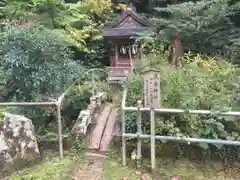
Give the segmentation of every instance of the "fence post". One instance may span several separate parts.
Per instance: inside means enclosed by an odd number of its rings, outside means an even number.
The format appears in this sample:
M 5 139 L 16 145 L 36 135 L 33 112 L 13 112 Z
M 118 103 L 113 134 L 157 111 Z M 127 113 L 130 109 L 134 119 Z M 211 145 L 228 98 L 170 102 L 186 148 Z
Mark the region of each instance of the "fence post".
M 156 165 L 156 164 L 155 160 L 156 162 L 155 147 L 155 112 L 154 108 L 151 108 L 150 113 L 151 129 L 150 127 L 151 131 L 151 166 L 152 170 L 155 169 Z
M 57 105 L 57 114 L 58 130 L 58 135 L 59 145 L 59 149 L 60 159 L 63 159 L 63 141 L 62 132 L 62 128 L 61 113 L 61 103 L 58 102 Z
M 92 78 L 91 76 L 92 84 L 92 95 L 94 98 L 95 94 L 95 86 L 94 73 L 92 69 L 92 75 L 91 73 Z
M 124 136 L 125 132 L 125 111 L 122 107 L 122 159 L 123 163 L 122 161 L 123 166 L 126 166 L 126 141 Z
M 142 127 L 141 129 L 142 122 L 141 117 L 142 113 L 141 113 L 140 109 L 142 105 L 142 102 L 140 101 L 138 101 L 138 111 L 137 126 L 137 136 L 138 134 L 137 143 L 137 168 L 140 168 L 141 166 L 141 158 L 142 154 L 141 150 L 142 142 L 140 138 L 140 136 L 142 133 Z

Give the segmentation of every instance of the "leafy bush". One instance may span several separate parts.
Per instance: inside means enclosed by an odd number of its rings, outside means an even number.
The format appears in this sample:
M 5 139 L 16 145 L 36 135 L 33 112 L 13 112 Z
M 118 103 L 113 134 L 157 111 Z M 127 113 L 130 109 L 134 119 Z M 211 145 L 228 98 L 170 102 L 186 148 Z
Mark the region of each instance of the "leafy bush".
M 167 114 L 161 115 L 157 115 L 156 120 L 156 134 L 183 137 L 204 138 L 217 139 L 240 140 L 238 124 L 239 124 L 239 118 L 230 116 L 222 116 L 213 113 L 217 111 L 235 111 L 239 109 L 239 92 L 239 81 L 240 79 L 239 68 L 221 59 L 207 58 L 200 57 L 199 55 L 196 56 L 186 55 L 184 59 L 184 68 L 178 69 L 172 67 L 165 63 L 162 58 L 157 56 L 146 57 L 152 61 L 153 66 L 161 71 L 161 96 L 163 107 L 169 108 L 192 109 L 203 109 L 213 111 L 212 115 L 190 115 L 186 113 L 181 115 L 173 115 Z M 143 79 L 139 73 L 134 73 L 128 79 L 127 85 L 128 90 L 127 105 L 132 106 L 137 106 L 137 100 L 143 100 Z M 136 114 L 132 113 L 127 113 L 127 119 L 128 130 L 135 131 L 136 121 Z M 143 129 L 144 133 L 150 133 L 149 121 L 143 120 Z M 205 149 L 207 149 L 209 145 L 201 143 L 200 146 Z M 140 64 L 138 67 L 138 72 L 143 68 Z M 214 145 L 218 148 L 222 147 L 219 145 Z M 144 58 L 142 62 L 147 62 Z
M 66 97 L 63 102 L 63 113 L 66 124 L 68 126 L 72 125 L 73 121 L 77 119 L 77 117 L 82 109 L 87 108 L 87 106 L 89 103 L 89 99 L 91 96 L 91 92 L 89 92 L 89 87 L 82 85 L 78 85 L 74 86 L 66 96 Z
M 77 77 L 81 71 L 81 66 L 72 61 L 71 53 L 64 44 L 63 46 L 57 35 L 45 29 L 37 28 L 25 28 L 10 26 L 6 25 L 1 33 L 0 43 L 1 41 L 1 64 L 3 80 L 2 85 L 5 85 L 5 91 L 2 91 L 0 95 L 2 99 L 7 100 L 27 101 L 38 100 L 42 100 L 45 98 L 55 98 L 67 88 L 73 81 L 73 79 Z
M 159 7 L 153 7 L 157 11 L 152 11 L 154 16 L 155 17 L 151 19 L 158 25 L 164 28 L 159 32 L 157 37 L 158 41 L 165 42 L 171 45 L 172 40 L 176 38 L 176 33 L 178 33 L 180 38 L 184 45 L 184 49 L 188 51 L 189 50 L 198 53 L 212 55 L 216 54 L 220 54 L 225 57 L 232 58 L 237 61 L 239 56 L 238 51 L 239 53 L 239 30 L 237 18 L 239 13 L 239 5 L 237 1 L 233 1 L 229 0 L 222 1 L 208 0 L 209 1 L 201 0 L 197 1 L 177 1 L 171 5 L 159 5 Z
M 1 36 L 0 40 L 1 52 L 0 73 L 1 77 L 0 88 L 1 89 L 0 96 L 1 101 L 29 101 L 27 102 L 36 101 L 51 101 L 55 99 L 68 88 L 70 84 L 72 84 L 75 79 L 81 77 L 82 68 L 81 65 L 72 60 L 72 54 L 56 33 L 40 27 L 21 27 L 5 24 L 1 32 L 0 31 Z M 27 115 L 33 122 L 36 127 L 43 126 L 47 126 L 53 119 L 55 122 L 55 109 L 49 108 L 32 108 L 15 108 L 13 111 Z
M 10 180 L 18 180 L 27 179 L 25 180 L 36 179 L 42 180 L 49 179 L 59 179 L 59 180 L 63 179 L 70 178 L 73 169 L 79 161 L 80 158 L 76 156 L 73 156 L 73 154 L 69 154 L 62 159 L 60 160 L 55 154 L 51 154 L 51 156 L 47 157 L 47 161 L 43 163 L 36 165 L 33 166 L 18 172 L 9 177 Z

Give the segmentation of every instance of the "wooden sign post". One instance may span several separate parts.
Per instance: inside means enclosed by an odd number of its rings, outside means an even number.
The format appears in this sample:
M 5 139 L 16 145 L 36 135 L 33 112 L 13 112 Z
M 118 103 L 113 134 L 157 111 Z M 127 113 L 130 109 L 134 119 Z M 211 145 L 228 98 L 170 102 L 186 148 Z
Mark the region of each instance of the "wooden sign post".
M 161 104 L 160 91 L 160 74 L 158 70 L 154 69 L 149 69 L 145 71 L 144 72 L 144 97 L 145 107 L 151 108 L 150 113 L 150 119 L 151 127 L 150 125 L 151 133 L 151 163 L 152 169 L 155 169 L 156 165 L 156 161 L 155 144 L 155 112 L 154 108 L 160 108 Z
M 160 91 L 160 75 L 159 70 L 153 69 L 148 69 L 143 72 L 144 78 L 144 103 L 145 107 L 158 108 L 160 108 L 161 104 Z

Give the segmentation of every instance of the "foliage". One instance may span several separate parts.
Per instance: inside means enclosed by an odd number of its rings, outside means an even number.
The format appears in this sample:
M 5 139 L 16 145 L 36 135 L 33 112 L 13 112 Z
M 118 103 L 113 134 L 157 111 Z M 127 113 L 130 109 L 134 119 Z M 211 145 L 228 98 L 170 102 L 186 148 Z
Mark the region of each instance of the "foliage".
M 86 144 L 84 143 L 86 143 L 85 139 L 82 139 L 78 137 L 77 136 L 72 146 L 72 151 L 77 154 L 79 154 L 86 150 Z
M 130 168 L 124 167 L 121 166 L 120 163 L 116 162 L 116 158 L 118 158 L 117 156 L 114 160 L 108 159 L 110 160 L 105 161 L 104 166 L 104 175 L 103 179 L 109 180 L 116 179 L 126 179 L 137 180 L 141 179 L 141 176 L 134 171 L 134 170 Z
M 82 72 L 81 64 L 95 66 L 105 62 L 102 60 L 106 57 L 106 53 L 103 47 L 103 42 L 101 39 L 100 28 L 113 17 L 111 0 L 87 1 L 77 1 L 70 3 L 64 1 L 54 0 L 12 0 L 6 1 L 2 0 L 0 4 L 0 8 L 1 18 L 5 21 L 17 20 L 15 26 L 7 24 L 1 33 L 1 55 L 2 59 L 0 71 L 1 80 L 0 89 L 1 90 L 0 97 L 1 101 L 50 101 L 54 100 L 72 83 L 75 78 L 81 78 Z M 49 131 L 56 132 L 56 127 L 54 128 L 52 121 L 55 121 L 56 111 L 54 108 L 12 108 L 11 111 L 26 115 L 33 120 L 39 134 L 49 134 Z M 66 126 L 69 126 L 75 119 L 81 109 L 86 106 L 90 95 L 86 85 L 83 92 L 79 92 L 75 86 L 67 96 L 63 106 L 64 121 Z M 28 21 L 22 24 L 22 19 Z M 71 52 L 67 46 L 71 48 Z
M 71 128 L 72 123 L 76 120 L 79 114 L 82 109 L 86 108 L 89 103 L 89 99 L 91 96 L 91 92 L 89 92 L 90 87 L 83 85 L 85 84 L 81 84 L 79 85 L 73 86 L 69 92 L 66 96 L 63 102 L 63 111 L 62 111 L 64 118 L 65 125 L 68 127 L 70 126 Z
M 111 17 L 111 10 L 112 10 L 110 1 L 101 0 L 97 1 L 80 1 L 76 3 L 65 3 L 62 1 L 50 0 L 35 0 L 32 11 L 32 14 L 26 16 L 27 19 L 33 19 L 44 25 L 49 28 L 53 28 L 57 29 L 62 30 L 64 38 L 70 45 L 76 47 L 78 50 L 90 53 L 91 47 L 86 47 L 89 42 L 97 40 L 101 38 L 100 31 L 99 31 L 105 21 Z
M 183 42 L 184 46 L 187 51 L 190 50 L 199 53 L 208 54 L 213 55 L 217 53 L 230 58 L 237 59 L 239 58 L 239 54 L 237 54 L 235 48 L 239 49 L 239 36 L 240 30 L 234 17 L 236 17 L 239 12 L 239 4 L 230 0 L 201 0 L 199 1 L 181 1 L 181 3 L 159 7 L 154 7 L 156 11 L 152 19 L 156 24 L 164 28 L 158 33 L 158 39 L 169 44 L 170 44 L 175 37 L 177 32 L 179 34 L 180 38 Z
M 30 9 L 28 5 L 27 4 L 32 1 L 30 0 L 1 0 L 0 3 L 0 19 L 11 19 L 9 20 L 17 19 L 21 18 L 25 16 L 26 11 Z
M 1 18 L 4 17 L 5 9 L 7 2 L 7 0 L 4 0 L 0 1 L 0 16 Z
M 62 93 L 63 89 L 66 89 L 81 72 L 81 66 L 72 61 L 71 53 L 67 48 L 58 38 L 55 34 L 47 30 L 36 27 L 30 28 L 32 27 L 27 28 L 15 27 L 10 25 L 6 25 L 1 33 L 0 43 L 1 41 L 1 64 L 3 80 L 2 85 L 5 85 L 6 90 L 1 92 L 1 98 L 8 101 L 10 100 L 25 101 L 41 100 L 55 98 Z
M 41 27 L 21 27 L 5 24 L 1 33 L 0 43 L 1 47 L 1 57 L 2 61 L 0 62 L 1 70 L 0 72 L 1 76 L 1 83 L 0 87 L 1 91 L 0 96 L 1 101 L 9 102 L 12 101 L 23 101 L 27 102 L 44 101 L 52 101 L 57 99 L 73 82 L 77 78 L 81 78 L 82 66 L 72 59 L 72 52 L 62 43 L 57 34 Z M 45 128 L 44 132 L 41 127 L 45 127 L 53 132 L 57 132 L 56 129 L 52 129 L 49 123 L 56 120 L 56 109 L 51 107 L 36 107 L 22 108 L 16 107 L 18 108 L 11 108 L 10 111 L 17 113 L 23 114 L 32 120 L 38 133 L 46 132 Z
M 152 58 L 153 66 L 161 71 L 161 96 L 163 107 L 170 108 L 176 108 L 185 109 L 186 113 L 182 115 L 172 115 L 166 114 L 161 116 L 157 116 L 156 127 L 156 134 L 184 137 L 204 138 L 215 139 L 225 139 L 240 140 L 239 135 L 240 131 L 239 126 L 239 117 L 221 116 L 216 113 L 218 111 L 233 111 L 239 109 L 239 77 L 240 79 L 239 68 L 235 67 L 231 64 L 221 59 L 197 56 L 193 56 L 189 54 L 184 57 L 184 67 L 181 69 L 176 69 L 168 65 L 158 56 L 147 57 L 148 59 Z M 132 106 L 137 106 L 137 100 L 143 100 L 143 80 L 138 73 L 132 75 L 128 80 L 127 86 L 128 90 L 127 105 Z M 212 115 L 191 115 L 187 113 L 187 109 L 203 109 L 212 111 Z M 136 115 L 128 113 L 127 116 L 127 123 L 129 127 L 134 127 L 135 125 Z M 149 124 L 145 120 L 143 123 L 144 133 L 149 133 Z M 204 149 L 209 147 L 205 144 L 200 144 Z M 214 146 L 218 149 L 222 147 L 219 145 Z M 134 128 L 129 128 L 133 132 Z
M 30 0 L 26 1 L 18 0 L 10 0 L 6 2 L 0 3 L 0 14 L 2 19 L 11 19 L 9 20 L 22 19 L 26 20 L 29 22 L 44 25 L 44 27 L 55 31 L 58 35 L 60 37 L 75 51 L 75 59 L 81 59 L 85 64 L 90 65 L 95 64 L 99 60 L 103 62 L 102 58 L 106 58 L 106 54 L 102 47 L 101 35 L 100 30 L 103 25 L 113 17 L 112 4 L 110 0 L 86 1 L 77 1 L 70 3 L 64 1 L 54 0 Z M 96 44 L 99 45 L 100 43 L 100 51 L 96 51 Z M 97 57 L 97 60 L 94 58 Z
M 83 6 L 87 13 L 88 12 L 89 12 L 97 16 L 100 21 L 101 19 L 101 21 L 105 19 L 107 19 L 110 17 L 106 17 L 112 12 L 112 5 L 111 0 L 83 0 Z
M 41 180 L 50 179 L 57 179 L 62 180 L 66 178 L 70 177 L 70 172 L 71 174 L 72 170 L 78 162 L 79 157 L 71 155 L 67 155 L 61 160 L 57 157 L 49 157 L 48 161 L 45 162 L 35 166 L 32 167 L 34 168 L 25 169 L 25 170 L 21 172 L 21 170 L 18 174 L 10 176 L 10 180 L 14 180 L 31 179 L 37 179 Z
M 64 121 L 64 125 L 65 129 L 67 128 L 71 128 L 73 124 L 77 118 L 81 110 L 86 109 L 88 105 L 90 102 L 90 98 L 92 95 L 92 83 L 91 81 L 87 79 L 83 79 L 83 80 L 84 81 L 79 84 L 72 87 L 65 97 L 63 101 L 62 109 L 62 113 Z M 97 81 L 95 78 L 95 84 L 94 88 L 95 92 L 108 92 L 108 90 L 107 83 L 102 81 Z

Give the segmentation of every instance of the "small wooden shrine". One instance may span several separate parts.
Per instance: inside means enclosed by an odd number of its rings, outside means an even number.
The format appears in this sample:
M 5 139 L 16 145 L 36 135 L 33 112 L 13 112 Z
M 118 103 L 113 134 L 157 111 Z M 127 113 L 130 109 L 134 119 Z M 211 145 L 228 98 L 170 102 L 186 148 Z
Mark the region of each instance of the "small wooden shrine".
M 102 33 L 104 40 L 106 40 L 108 45 L 110 60 L 110 66 L 108 72 L 108 78 L 110 82 L 118 82 L 124 80 L 125 78 L 134 68 L 135 61 L 140 57 L 141 53 L 140 45 L 136 43 L 136 38 L 142 33 L 150 33 L 157 30 L 150 22 L 139 17 L 136 12 L 134 7 L 129 7 L 130 10 L 126 10 L 122 12 L 119 20 L 103 29 Z

